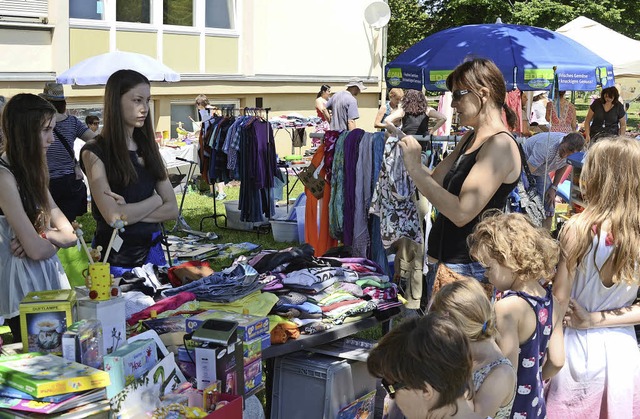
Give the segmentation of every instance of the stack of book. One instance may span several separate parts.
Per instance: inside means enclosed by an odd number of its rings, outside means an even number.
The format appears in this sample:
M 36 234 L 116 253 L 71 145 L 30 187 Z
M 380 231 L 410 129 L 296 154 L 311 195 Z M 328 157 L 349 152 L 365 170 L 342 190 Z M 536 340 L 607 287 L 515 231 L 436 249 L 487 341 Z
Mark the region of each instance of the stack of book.
M 108 373 L 103 371 L 61 358 L 55 355 L 40 353 L 27 353 L 0 357 L 0 417 L 38 417 L 46 415 L 46 417 L 85 417 L 103 412 L 109 412 L 110 407 L 104 388 L 110 382 Z

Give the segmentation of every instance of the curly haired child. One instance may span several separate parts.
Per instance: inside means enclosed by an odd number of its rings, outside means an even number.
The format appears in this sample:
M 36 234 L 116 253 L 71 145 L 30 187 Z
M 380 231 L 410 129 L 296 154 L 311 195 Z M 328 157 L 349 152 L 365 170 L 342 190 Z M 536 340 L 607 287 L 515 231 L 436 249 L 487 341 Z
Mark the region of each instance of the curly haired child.
M 445 285 L 434 295 L 429 311 L 446 315 L 456 322 L 461 330 L 468 338 L 473 362 L 473 382 L 474 388 L 473 403 L 474 411 L 480 414 L 484 417 L 489 416 L 495 419 L 509 419 L 516 390 L 516 373 L 510 360 L 503 355 L 495 340 L 496 332 L 496 320 L 494 310 L 481 284 L 476 280 L 472 278 L 468 280 L 461 280 Z
M 548 280 L 553 276 L 559 257 L 559 246 L 545 230 L 534 227 L 525 215 L 495 213 L 487 216 L 478 224 L 468 239 L 471 255 L 485 267 L 488 280 L 503 294 L 501 299 L 495 303 L 496 322 L 498 333 L 497 343 L 504 354 L 517 369 L 517 391 L 512 409 L 512 418 L 546 418 L 546 408 L 543 396 L 543 380 L 551 377 L 561 368 L 564 362 L 562 327 L 555 327 L 563 314 L 561 310 L 556 310 L 558 304 L 551 294 L 551 287 L 542 287 L 541 282 Z

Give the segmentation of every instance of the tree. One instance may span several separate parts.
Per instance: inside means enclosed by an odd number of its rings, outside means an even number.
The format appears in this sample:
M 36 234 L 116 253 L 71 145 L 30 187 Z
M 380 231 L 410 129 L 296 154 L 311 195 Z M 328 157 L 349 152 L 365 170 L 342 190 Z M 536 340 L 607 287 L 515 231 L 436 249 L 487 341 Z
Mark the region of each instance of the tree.
M 388 4 L 391 10 L 391 17 L 388 28 L 387 45 L 387 51 L 388 61 L 392 60 L 411 46 L 425 37 L 429 34 L 433 33 L 429 18 L 426 12 L 426 8 L 422 1 L 418 0 L 388 0 Z

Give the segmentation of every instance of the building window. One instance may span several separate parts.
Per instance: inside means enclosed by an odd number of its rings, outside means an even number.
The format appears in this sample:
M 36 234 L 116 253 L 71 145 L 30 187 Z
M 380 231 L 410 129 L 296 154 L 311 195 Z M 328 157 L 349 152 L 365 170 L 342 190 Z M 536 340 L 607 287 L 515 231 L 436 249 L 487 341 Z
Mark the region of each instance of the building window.
M 193 102 L 176 102 L 171 104 L 171 125 L 170 138 L 177 138 L 176 128 L 178 127 L 178 122 L 182 122 L 183 129 L 190 131 L 194 131 L 190 117 L 195 119 L 197 122 L 197 110 Z
M 194 26 L 193 11 L 193 0 L 163 0 L 163 23 L 167 25 L 188 26 Z
M 85 19 L 100 20 L 104 20 L 104 2 L 100 0 L 69 0 L 69 17 L 72 18 Z
M 150 23 L 151 9 L 150 0 L 118 0 L 116 3 L 116 21 L 122 22 L 145 23 Z
M 209 28 L 234 29 L 234 21 L 233 0 L 205 0 L 205 27 Z

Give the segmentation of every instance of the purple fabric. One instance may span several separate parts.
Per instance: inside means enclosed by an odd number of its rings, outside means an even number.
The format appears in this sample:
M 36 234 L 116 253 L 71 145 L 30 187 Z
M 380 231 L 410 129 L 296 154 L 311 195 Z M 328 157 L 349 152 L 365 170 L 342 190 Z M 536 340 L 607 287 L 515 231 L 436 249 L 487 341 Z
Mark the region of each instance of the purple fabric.
M 349 258 L 331 258 L 339 261 L 344 264 L 345 263 L 349 263 L 360 264 L 370 266 L 374 268 L 376 272 L 384 274 L 384 271 L 379 264 L 372 260 L 366 258 L 358 257 L 353 257 Z
M 343 209 L 344 213 L 343 220 L 343 241 L 345 246 L 351 246 L 353 242 L 355 204 L 356 168 L 360 142 L 364 134 L 363 129 L 356 129 L 351 131 L 345 139 L 344 148 L 344 181 L 343 188 L 344 204 Z

